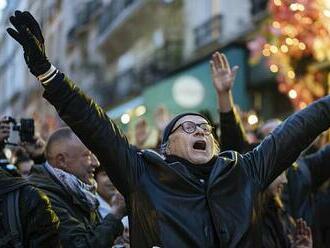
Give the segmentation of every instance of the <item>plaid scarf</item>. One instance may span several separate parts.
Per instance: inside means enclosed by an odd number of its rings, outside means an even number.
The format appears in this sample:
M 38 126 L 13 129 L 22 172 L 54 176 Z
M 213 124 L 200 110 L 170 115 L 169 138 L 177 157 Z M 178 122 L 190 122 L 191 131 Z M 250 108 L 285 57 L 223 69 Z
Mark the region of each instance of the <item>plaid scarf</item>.
M 45 166 L 49 173 L 55 177 L 58 181 L 61 184 L 70 192 L 74 194 L 80 201 L 90 209 L 95 210 L 99 207 L 99 203 L 96 196 L 96 192 L 97 184 L 95 180 L 94 179 L 91 185 L 90 185 L 83 182 L 75 176 L 74 175 L 57 168 L 55 168 L 52 166 L 47 162 L 46 161 Z

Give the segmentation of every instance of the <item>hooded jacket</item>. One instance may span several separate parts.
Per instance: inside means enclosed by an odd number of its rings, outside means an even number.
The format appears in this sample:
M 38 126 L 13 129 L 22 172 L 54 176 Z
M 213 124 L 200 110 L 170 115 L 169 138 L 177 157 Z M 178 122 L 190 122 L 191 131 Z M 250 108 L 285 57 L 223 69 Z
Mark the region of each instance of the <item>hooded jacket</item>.
M 4 204 L 9 193 L 18 190 L 20 191 L 19 196 L 19 211 L 21 223 L 20 224 L 22 231 L 23 238 L 22 243 L 24 247 L 60 247 L 58 232 L 59 221 L 56 215 L 52 209 L 49 200 L 45 194 L 34 187 L 25 179 L 18 177 L 13 177 L 0 168 L 0 199 Z M 1 216 L 0 221 L 0 227 L 3 231 L 6 229 L 4 225 L 8 226 L 9 220 L 9 216 Z
M 222 153 L 217 156 L 207 183 L 192 175 L 183 163 L 179 161 L 169 162 L 154 152 L 138 150 L 129 144 L 126 138 L 101 108 L 88 98 L 68 79 L 62 74 L 58 74 L 52 81 L 45 86 L 44 96 L 57 110 L 60 116 L 72 129 L 88 148 L 99 158 L 111 180 L 126 199 L 129 216 L 131 247 L 244 247 L 248 236 L 255 198 L 262 191 L 283 171 L 293 163 L 304 148 L 320 133 L 328 128 L 330 124 L 330 97 L 326 97 L 290 117 L 255 149 L 243 155 L 233 151 Z
M 101 223 L 96 209 L 91 209 L 73 194 L 69 192 L 66 188 L 59 183 L 55 177 L 50 174 L 46 168 L 45 164 L 33 166 L 28 180 L 40 189 L 42 189 L 49 198 L 55 212 L 58 216 L 60 221 L 59 230 L 59 236 L 63 247 L 100 247 L 110 247 L 117 236 L 120 235 L 123 229 L 121 222 L 110 215 L 106 216 Z

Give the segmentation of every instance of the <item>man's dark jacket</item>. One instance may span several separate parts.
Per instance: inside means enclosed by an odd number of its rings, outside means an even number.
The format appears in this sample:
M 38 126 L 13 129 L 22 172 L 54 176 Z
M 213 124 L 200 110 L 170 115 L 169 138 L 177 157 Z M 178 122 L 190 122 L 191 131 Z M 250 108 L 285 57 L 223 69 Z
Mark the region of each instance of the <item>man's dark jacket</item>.
M 295 161 L 302 150 L 320 133 L 330 126 L 330 97 L 324 98 L 291 117 L 278 128 L 255 149 L 249 153 L 242 155 L 232 151 L 220 154 L 216 159 L 207 184 L 192 175 L 182 163 L 178 162 L 168 163 L 157 154 L 149 151 L 140 152 L 129 145 L 127 139 L 107 116 L 105 112 L 91 100 L 87 98 L 77 87 L 60 73 L 52 82 L 45 86 L 44 96 L 50 103 L 54 105 L 62 119 L 69 125 L 83 142 L 99 159 L 101 163 L 107 165 L 106 170 L 111 180 L 126 199 L 129 215 L 131 247 L 215 247 L 215 235 L 217 235 L 221 247 L 241 247 L 245 245 L 253 209 L 254 200 L 257 194 L 268 186 L 278 175 Z
M 58 216 L 60 221 L 59 232 L 61 243 L 63 247 L 111 247 L 115 238 L 122 232 L 122 226 L 121 222 L 110 215 L 106 216 L 104 220 L 100 223 L 100 219 L 96 210 L 89 209 L 81 200 L 67 190 L 55 177 L 50 174 L 43 163 L 43 165 L 36 165 L 32 167 L 31 173 L 28 179 L 31 182 L 46 193 L 50 200 L 54 211 Z
M 19 190 L 19 210 L 23 240 L 23 247 L 60 247 L 58 231 L 59 221 L 56 215 L 52 209 L 49 200 L 45 194 L 33 186 L 23 178 L 13 177 L 0 168 L 0 199 L 2 204 L 6 204 L 6 199 L 11 192 Z M 9 226 L 9 216 L 3 216 L 4 212 L 0 217 L 0 228 L 4 230 Z M 10 245 L 9 247 L 14 247 Z

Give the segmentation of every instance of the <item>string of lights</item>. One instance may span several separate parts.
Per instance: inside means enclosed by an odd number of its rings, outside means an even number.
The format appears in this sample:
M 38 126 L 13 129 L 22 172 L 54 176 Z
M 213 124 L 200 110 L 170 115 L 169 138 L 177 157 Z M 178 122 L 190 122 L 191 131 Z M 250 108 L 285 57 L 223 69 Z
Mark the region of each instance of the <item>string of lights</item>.
M 251 62 L 256 63 L 263 57 L 265 58 L 270 71 L 276 74 L 279 91 L 288 95 L 296 109 L 301 109 L 305 107 L 314 100 L 323 96 L 329 92 L 329 73 L 327 69 L 330 65 L 330 2 L 325 0 L 271 0 L 268 5 L 269 17 L 263 23 L 260 28 L 260 33 L 249 45 L 251 52 Z

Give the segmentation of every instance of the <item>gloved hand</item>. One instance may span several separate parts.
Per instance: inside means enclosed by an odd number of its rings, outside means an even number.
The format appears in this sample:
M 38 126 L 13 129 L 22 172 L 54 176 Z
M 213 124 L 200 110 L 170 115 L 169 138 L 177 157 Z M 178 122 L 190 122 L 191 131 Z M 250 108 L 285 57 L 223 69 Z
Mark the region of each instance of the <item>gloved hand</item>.
M 17 29 L 8 28 L 7 30 L 8 34 L 18 42 L 23 48 L 24 52 L 24 56 L 26 63 L 29 68 L 30 72 L 36 77 L 45 73 L 50 69 L 51 65 L 48 60 L 45 53 L 44 39 L 39 25 L 38 23 L 30 13 L 26 11 L 23 12 L 19 11 L 15 11 L 15 14 L 9 18 L 10 22 Z

